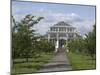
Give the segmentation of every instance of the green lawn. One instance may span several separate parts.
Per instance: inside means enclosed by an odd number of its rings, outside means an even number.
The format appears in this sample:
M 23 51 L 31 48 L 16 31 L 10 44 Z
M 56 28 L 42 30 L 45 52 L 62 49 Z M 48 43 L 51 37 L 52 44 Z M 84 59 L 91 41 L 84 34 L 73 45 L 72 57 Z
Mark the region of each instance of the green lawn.
M 69 52 L 71 53 L 67 53 L 67 55 L 72 66 L 73 70 L 80 70 L 91 69 L 95 69 L 96 67 L 96 60 L 91 58 L 90 56 L 87 56 L 80 53 L 73 53 Z
M 29 58 L 29 62 L 24 62 L 27 60 L 25 59 L 15 59 L 14 62 L 16 63 L 13 64 L 12 71 L 12 75 L 26 73 L 33 73 L 40 69 L 45 63 L 49 62 L 49 60 L 53 57 L 53 53 L 46 54 L 44 53 L 42 54 L 41 52 L 41 56 L 37 58 Z

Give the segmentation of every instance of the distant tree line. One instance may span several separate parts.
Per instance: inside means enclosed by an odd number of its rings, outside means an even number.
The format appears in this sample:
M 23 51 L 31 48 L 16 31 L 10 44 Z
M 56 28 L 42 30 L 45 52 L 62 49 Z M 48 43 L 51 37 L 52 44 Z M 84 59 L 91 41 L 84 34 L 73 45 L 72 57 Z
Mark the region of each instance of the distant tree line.
M 26 61 L 28 61 L 28 58 L 35 57 L 38 55 L 38 57 L 40 53 L 43 52 L 49 52 L 54 50 L 54 46 L 50 43 L 46 41 L 41 40 L 39 41 L 36 39 L 40 39 L 38 35 L 38 37 L 36 36 L 35 35 L 35 30 L 33 29 L 35 24 L 39 23 L 43 18 L 44 20 L 44 17 L 39 17 L 33 16 L 29 14 L 25 16 L 20 22 L 16 22 L 15 18 L 12 16 L 12 24 L 13 22 L 12 29 L 12 59 L 21 58 L 26 58 Z
M 86 33 L 84 38 L 82 37 L 77 38 L 69 41 L 68 44 L 68 49 L 72 52 L 79 52 L 80 54 L 80 52 L 85 54 L 88 55 L 89 55 L 93 58 L 96 54 L 96 25 L 93 25 L 93 30 L 87 34 Z

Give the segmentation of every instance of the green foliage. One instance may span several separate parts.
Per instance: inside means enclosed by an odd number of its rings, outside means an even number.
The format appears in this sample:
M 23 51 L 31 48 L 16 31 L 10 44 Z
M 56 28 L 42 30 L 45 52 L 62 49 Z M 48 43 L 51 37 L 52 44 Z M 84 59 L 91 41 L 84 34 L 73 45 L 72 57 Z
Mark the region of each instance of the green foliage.
M 67 45 L 69 50 L 73 52 L 77 52 L 84 53 L 91 56 L 93 58 L 96 53 L 96 25 L 93 26 L 93 31 L 88 33 L 88 35 L 87 33 L 85 38 L 80 37 L 76 39 L 71 40 L 67 43 L 69 44 Z
M 38 17 L 30 15 L 27 15 L 19 22 L 17 24 L 13 16 L 12 17 L 14 25 L 13 27 L 12 25 L 12 57 L 13 59 L 20 58 L 26 58 L 26 61 L 28 61 L 28 58 L 33 58 L 33 57 L 37 58 L 35 57 L 40 57 L 41 53 L 43 52 L 48 53 L 53 51 L 54 49 L 54 45 L 51 45 L 53 44 L 44 40 L 41 40 L 40 36 L 35 36 L 35 30 L 33 29 L 34 25 L 38 23 L 39 21 L 43 19 L 43 17 Z M 40 39 L 39 41 L 37 40 Z
M 36 19 L 35 20 L 33 19 L 37 17 L 36 16 L 28 15 L 26 15 L 25 18 L 20 21 L 21 22 L 16 23 L 15 19 L 12 17 L 14 25 L 13 27 L 12 25 L 12 57 L 15 58 L 27 58 L 27 62 L 28 60 L 28 58 L 32 56 L 34 51 L 33 46 L 34 41 L 33 43 L 34 40 L 35 30 L 33 30 L 32 26 L 33 28 L 34 24 L 37 24 L 42 18 L 43 20 L 43 17 L 39 17 Z
M 21 74 L 25 73 L 23 74 L 28 73 L 33 73 L 38 71 L 45 63 L 49 62 L 49 61 L 54 55 L 52 52 L 48 54 L 46 53 L 42 53 L 44 52 L 40 53 L 40 57 L 38 58 L 29 58 L 27 63 L 26 61 L 25 63 L 25 58 L 20 58 L 14 59 L 14 62 L 17 62 L 13 64 L 15 65 L 13 65 L 11 73 L 16 75 L 19 74 L 17 75 Z
M 85 43 L 83 39 L 82 38 L 82 37 L 79 38 L 71 40 L 68 42 L 68 46 L 69 50 L 71 50 L 73 52 L 82 52 L 84 48 L 84 43 Z
M 36 49 L 35 53 L 36 51 L 37 56 L 39 56 L 41 52 L 49 53 L 54 51 L 54 47 L 55 48 L 53 44 L 47 41 L 41 40 L 42 41 L 38 41 L 35 45 L 35 49 Z
M 95 69 L 96 67 L 96 60 L 93 60 L 93 58 L 84 54 L 72 52 L 68 53 L 67 54 L 67 55 L 69 59 L 72 66 L 72 69 L 75 70 L 82 70 L 91 69 Z
M 85 43 L 86 41 L 86 48 L 88 49 L 88 53 L 92 56 L 91 57 L 95 56 L 93 55 L 96 54 L 96 25 L 94 25 L 94 27 L 93 31 L 88 33 L 86 36 Z
M 45 41 L 46 42 L 42 41 L 40 42 L 41 46 L 41 50 L 45 52 L 52 52 L 54 49 L 54 45 L 52 43 Z

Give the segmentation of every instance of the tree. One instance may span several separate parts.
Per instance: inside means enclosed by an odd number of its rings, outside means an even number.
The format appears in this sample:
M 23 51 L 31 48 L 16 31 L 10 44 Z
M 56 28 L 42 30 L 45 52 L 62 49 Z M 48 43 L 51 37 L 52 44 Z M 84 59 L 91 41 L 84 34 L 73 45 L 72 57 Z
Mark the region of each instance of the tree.
M 86 45 L 88 52 L 91 56 L 92 58 L 96 53 L 96 25 L 93 26 L 93 31 L 88 33 L 86 36 L 85 42 L 86 40 Z
M 68 45 L 67 45 L 70 51 L 71 50 L 73 52 L 83 52 L 84 48 L 84 39 L 81 37 L 73 39 L 69 41 L 68 40 Z
M 34 23 L 35 24 L 37 24 L 41 19 L 42 21 L 43 17 L 39 17 L 33 16 L 29 14 L 30 15 L 26 15 L 20 22 L 16 23 L 15 19 L 13 17 L 14 26 L 12 28 L 12 48 L 13 56 L 12 54 L 13 58 L 17 58 L 21 57 L 22 59 L 22 57 L 26 58 L 27 62 L 28 60 L 28 58 L 32 56 L 33 49 L 33 45 L 34 41 L 33 43 L 34 40 L 35 30 L 33 30 Z M 33 19 L 36 18 L 38 19 Z
M 73 52 L 77 52 L 84 53 L 89 55 L 93 58 L 96 53 L 96 25 L 93 25 L 93 29 L 91 33 L 90 31 L 87 35 L 86 33 L 86 38 L 82 38 L 82 37 L 75 39 L 73 39 L 68 42 L 68 46 L 69 50 Z

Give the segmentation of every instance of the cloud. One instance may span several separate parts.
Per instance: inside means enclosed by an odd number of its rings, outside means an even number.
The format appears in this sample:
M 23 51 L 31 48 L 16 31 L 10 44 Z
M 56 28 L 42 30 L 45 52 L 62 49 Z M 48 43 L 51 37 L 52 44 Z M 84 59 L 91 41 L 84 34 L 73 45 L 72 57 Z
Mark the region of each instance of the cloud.
M 65 13 L 59 12 L 55 12 L 51 10 L 48 10 L 41 8 L 39 10 L 33 9 L 33 12 L 30 12 L 22 14 L 17 14 L 17 13 L 13 15 L 15 16 L 14 17 L 18 20 L 20 20 L 27 14 L 31 14 L 37 16 L 41 16 L 45 18 L 36 25 L 34 27 L 37 31 L 38 33 L 43 34 L 44 34 L 48 31 L 49 27 L 60 21 L 64 21 L 71 24 L 72 26 L 77 27 L 81 34 L 87 33 L 88 32 L 92 30 L 92 26 L 94 23 L 95 22 L 88 19 L 85 19 L 79 15 L 75 13 L 71 12 L 73 13 Z M 20 9 L 16 10 L 18 12 L 19 10 Z

